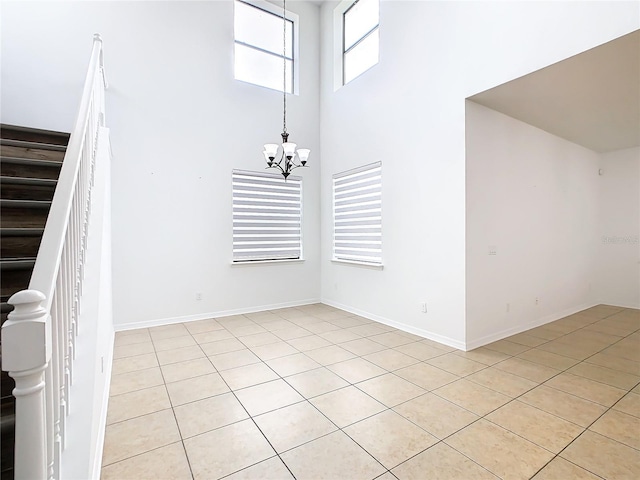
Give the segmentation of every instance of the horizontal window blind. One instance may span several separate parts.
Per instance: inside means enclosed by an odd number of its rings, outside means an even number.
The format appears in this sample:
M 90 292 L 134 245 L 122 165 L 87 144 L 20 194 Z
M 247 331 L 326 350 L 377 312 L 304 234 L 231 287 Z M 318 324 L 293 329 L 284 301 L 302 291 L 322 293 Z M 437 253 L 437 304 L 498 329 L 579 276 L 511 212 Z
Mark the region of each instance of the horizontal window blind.
M 381 162 L 334 175 L 333 180 L 334 215 L 334 238 L 333 251 L 334 259 L 381 265 L 382 261 L 382 181 Z
M 257 261 L 301 258 L 301 198 L 302 181 L 301 177 L 289 176 L 286 182 L 281 175 L 267 173 L 233 170 L 232 175 L 233 207 L 233 262 Z

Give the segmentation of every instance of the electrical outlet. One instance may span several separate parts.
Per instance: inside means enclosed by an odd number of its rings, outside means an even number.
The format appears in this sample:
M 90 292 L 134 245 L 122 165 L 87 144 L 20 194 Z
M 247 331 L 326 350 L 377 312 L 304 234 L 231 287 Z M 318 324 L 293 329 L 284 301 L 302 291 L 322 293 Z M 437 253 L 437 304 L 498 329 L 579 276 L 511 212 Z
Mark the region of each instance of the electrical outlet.
M 427 313 L 427 304 L 426 302 L 422 302 L 421 305 L 421 310 L 423 313 Z
M 202 299 L 202 293 L 200 292 L 196 292 L 195 296 L 196 300 L 197 301 L 201 301 Z
M 488 255 L 493 256 L 497 255 L 497 246 L 491 245 L 488 248 Z

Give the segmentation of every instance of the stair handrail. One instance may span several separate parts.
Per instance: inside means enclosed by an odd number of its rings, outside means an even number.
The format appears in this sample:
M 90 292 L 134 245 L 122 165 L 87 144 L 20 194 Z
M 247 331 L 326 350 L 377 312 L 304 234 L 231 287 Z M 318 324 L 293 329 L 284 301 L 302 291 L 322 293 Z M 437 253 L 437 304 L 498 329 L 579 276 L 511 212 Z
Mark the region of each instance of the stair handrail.
M 93 39 L 93 46 L 78 112 L 64 158 L 28 289 L 14 294 L 8 301 L 15 307 L 2 327 L 2 367 L 15 381 L 15 454 L 14 475 L 16 480 L 27 479 L 33 480 L 61 478 L 60 465 L 65 442 L 65 425 L 69 402 L 69 389 L 73 380 L 73 363 L 80 308 L 91 206 L 91 194 L 94 178 L 98 131 L 105 123 L 105 91 L 108 85 L 104 69 L 102 38 L 96 33 Z
M 102 56 L 102 40 L 99 34 L 94 34 L 93 48 L 79 109 L 67 148 L 38 253 L 29 285 L 29 289 L 37 290 L 44 293 L 49 303 L 56 285 L 55 281 L 60 264 L 65 237 L 71 212 L 74 193 L 80 170 L 82 149 L 85 144 L 87 130 L 92 127 L 89 121 L 91 101 L 95 98 L 94 89 L 98 73 L 103 71 Z M 95 155 L 95 140 L 98 124 L 96 124 L 92 133 L 93 153 Z M 106 76 L 102 75 L 103 84 L 106 90 Z M 104 116 L 104 104 L 100 108 L 100 113 Z M 98 125 L 104 125 L 102 120 Z

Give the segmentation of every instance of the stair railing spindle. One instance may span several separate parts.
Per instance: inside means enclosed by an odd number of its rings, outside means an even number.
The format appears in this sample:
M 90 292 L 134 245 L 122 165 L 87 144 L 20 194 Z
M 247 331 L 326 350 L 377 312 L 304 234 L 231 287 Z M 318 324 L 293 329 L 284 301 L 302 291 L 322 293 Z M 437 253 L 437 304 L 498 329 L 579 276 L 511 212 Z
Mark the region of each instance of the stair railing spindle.
M 86 170 L 86 166 L 85 157 L 83 156 L 80 166 L 78 189 L 78 195 L 79 199 L 78 204 L 79 234 L 78 255 L 78 271 L 77 275 L 78 291 L 78 302 L 82 295 L 82 280 L 84 279 L 85 243 L 86 232 L 85 215 L 85 183 L 84 179 Z M 91 148 L 86 138 L 84 144 L 88 146 L 83 150 L 84 154 Z M 79 321 L 79 314 L 75 321 Z M 78 324 L 76 324 L 76 336 L 77 334 L 77 330 Z
M 53 383 L 50 389 L 53 400 L 53 410 L 52 414 L 53 424 L 53 441 L 48 443 L 52 444 L 53 479 L 59 479 L 61 451 L 62 447 L 61 436 L 61 418 L 62 407 L 61 403 L 63 399 L 61 393 L 61 371 L 60 366 L 61 362 L 60 347 L 60 314 L 61 310 L 60 291 L 60 275 L 57 276 L 56 283 L 56 290 L 53 298 L 51 315 L 52 333 L 52 359 Z
M 71 360 L 76 358 L 73 349 L 73 339 L 77 313 L 76 298 L 76 262 L 75 253 L 77 240 L 76 239 L 76 228 L 77 218 L 76 211 L 77 197 L 74 195 L 71 212 L 70 227 L 69 236 L 70 240 L 68 253 L 69 265 L 69 289 L 71 312 L 68 324 L 67 338 L 70 360 L 69 364 L 70 374 L 70 384 L 73 385 L 73 363 Z
M 53 479 L 54 473 L 54 443 L 50 441 L 46 441 L 47 455 L 47 479 Z M 54 419 L 54 391 L 49 388 L 44 389 L 46 404 L 46 418 Z M 50 361 L 45 371 L 45 385 L 54 385 L 53 376 L 53 367 Z M 55 434 L 54 431 L 54 422 L 46 422 L 47 439 L 53 439 Z
M 65 303 L 66 311 L 63 317 L 62 328 L 62 343 L 64 354 L 64 387 L 65 409 L 65 417 L 68 416 L 70 407 L 69 394 L 69 388 L 71 384 L 70 349 L 68 339 L 68 333 L 71 327 L 72 301 L 72 291 L 69 256 L 70 235 L 65 243 L 65 247 L 62 258 L 63 280 L 63 292 L 65 299 Z M 66 445 L 66 436 L 64 445 Z
M 56 327 L 58 332 L 58 338 L 57 342 L 59 350 L 58 368 L 59 368 L 60 421 L 61 446 L 64 449 L 66 438 L 66 418 L 68 410 L 67 403 L 68 390 L 67 373 L 66 363 L 67 359 L 66 336 L 66 324 L 68 317 L 68 301 L 66 280 L 67 276 L 66 271 L 66 254 L 67 248 L 65 243 L 61 260 L 61 267 L 58 274 L 57 283 L 56 295 L 59 299 L 58 305 L 59 311 L 59 321 Z
M 73 234 L 72 236 L 73 242 L 71 253 L 72 257 L 73 305 L 73 310 L 70 339 L 73 349 L 73 339 L 75 339 L 77 324 L 77 319 L 80 311 L 78 298 L 79 288 L 79 259 L 80 229 L 79 196 L 78 191 L 80 187 L 78 182 L 76 184 L 72 210 L 73 216 L 72 228 Z M 75 348 L 73 353 L 74 353 L 72 358 L 75 359 Z M 80 163 L 79 167 L 81 168 L 82 164 Z

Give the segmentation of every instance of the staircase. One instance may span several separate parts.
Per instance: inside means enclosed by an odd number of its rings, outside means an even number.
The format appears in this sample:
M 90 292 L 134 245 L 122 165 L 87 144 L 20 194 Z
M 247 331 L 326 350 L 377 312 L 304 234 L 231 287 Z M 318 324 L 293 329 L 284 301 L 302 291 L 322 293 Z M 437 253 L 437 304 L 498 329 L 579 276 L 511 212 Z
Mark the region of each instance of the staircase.
M 0 228 L 1 320 L 3 324 L 12 308 L 7 302 L 12 294 L 28 287 L 33 268 L 69 138 L 69 134 L 0 124 Z M 0 479 L 13 479 L 14 451 L 15 400 L 11 393 L 15 382 L 2 370 L 1 386 L 1 439 Z

